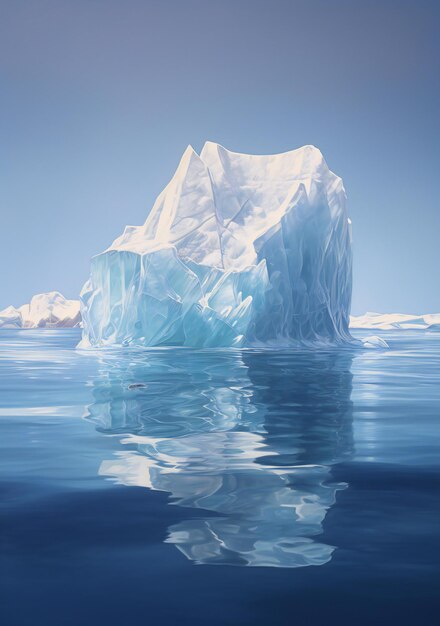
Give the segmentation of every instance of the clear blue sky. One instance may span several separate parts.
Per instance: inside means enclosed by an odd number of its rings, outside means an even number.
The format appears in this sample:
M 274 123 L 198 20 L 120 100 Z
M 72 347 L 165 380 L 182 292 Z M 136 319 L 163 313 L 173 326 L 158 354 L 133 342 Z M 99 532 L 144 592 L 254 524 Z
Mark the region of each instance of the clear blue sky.
M 199 150 L 207 138 L 234 150 L 252 153 L 276 153 L 311 143 L 321 148 L 330 167 L 345 180 L 354 232 L 354 311 L 440 312 L 440 204 L 439 200 L 440 168 L 440 3 L 436 1 L 276 0 L 0 0 L 0 154 L 1 274 L 0 307 L 27 302 L 34 293 L 57 289 L 75 298 L 88 275 L 90 257 L 108 246 L 127 224 L 142 224 L 155 198 L 171 176 L 187 143 Z

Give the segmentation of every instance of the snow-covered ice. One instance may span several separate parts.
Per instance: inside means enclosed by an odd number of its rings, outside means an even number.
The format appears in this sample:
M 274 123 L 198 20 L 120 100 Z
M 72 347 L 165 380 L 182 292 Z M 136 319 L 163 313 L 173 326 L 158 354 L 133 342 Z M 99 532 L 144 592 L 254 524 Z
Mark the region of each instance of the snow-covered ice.
M 215 143 L 206 142 L 199 156 L 189 145 L 172 179 L 159 196 L 143 226 L 128 226 L 107 250 L 92 258 L 90 278 L 81 292 L 81 307 L 84 327 L 81 347 L 113 345 L 181 345 L 197 347 L 248 346 L 286 346 L 321 343 L 344 343 L 351 340 L 348 329 L 352 282 L 351 227 L 347 214 L 345 190 L 341 179 L 330 171 L 320 151 L 311 145 L 281 154 L 262 156 L 234 153 Z
M 80 304 L 78 300 L 68 300 L 60 292 L 54 291 L 35 295 L 28 304 L 25 304 L 17 308 L 10 306 L 0 312 L 0 328 L 49 328 L 72 327 L 79 326 L 81 321 Z
M 363 315 L 350 317 L 350 328 L 357 329 L 396 330 L 426 329 L 433 330 L 440 330 L 440 314 L 425 314 L 421 315 L 401 314 L 385 314 L 368 312 Z

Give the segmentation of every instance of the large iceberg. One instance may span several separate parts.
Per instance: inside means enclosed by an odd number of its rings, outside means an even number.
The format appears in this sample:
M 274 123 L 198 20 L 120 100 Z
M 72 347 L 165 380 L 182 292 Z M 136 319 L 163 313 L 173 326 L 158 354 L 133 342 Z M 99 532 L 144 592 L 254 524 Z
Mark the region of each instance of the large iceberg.
M 80 305 L 78 300 L 68 300 L 60 292 L 54 291 L 52 292 L 44 293 L 33 296 L 30 302 L 17 308 L 10 306 L 0 312 L 0 328 L 69 328 L 79 326 L 81 321 Z
M 205 347 L 291 346 L 320 343 L 342 343 L 351 339 L 348 329 L 352 279 L 351 235 L 342 180 L 330 171 L 320 151 L 311 145 L 281 154 L 262 156 L 234 153 L 215 143 L 207 142 L 199 155 L 188 146 L 172 179 L 159 196 L 143 226 L 128 226 L 107 250 L 92 258 L 90 278 L 81 292 L 81 308 L 84 327 L 81 347 L 113 345 L 157 346 L 166 345 Z

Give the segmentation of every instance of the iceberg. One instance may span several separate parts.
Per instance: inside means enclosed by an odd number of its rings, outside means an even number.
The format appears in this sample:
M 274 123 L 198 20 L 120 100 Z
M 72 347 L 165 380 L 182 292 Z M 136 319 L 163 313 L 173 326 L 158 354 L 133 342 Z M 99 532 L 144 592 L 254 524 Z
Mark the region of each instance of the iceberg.
M 60 292 L 54 291 L 52 292 L 44 293 L 33 296 L 30 302 L 17 308 L 10 306 L 0 312 L 0 328 L 68 328 L 80 326 L 81 321 L 80 304 L 78 300 L 68 300 Z
M 357 329 L 395 330 L 440 330 L 440 314 L 425 314 L 421 315 L 403 314 L 384 314 L 372 312 L 368 312 L 363 315 L 350 317 L 350 328 Z
M 109 345 L 219 347 L 277 347 L 351 342 L 348 326 L 352 284 L 351 223 L 347 215 L 345 190 L 341 179 L 330 171 L 320 151 L 311 145 L 284 153 L 264 156 L 234 153 L 213 142 L 206 142 L 199 156 L 190 145 L 184 153 L 172 179 L 158 197 L 144 225 L 126 227 L 124 233 L 105 251 L 92 258 L 90 277 L 80 294 L 84 333 L 79 347 L 96 347 Z
M 375 335 L 371 335 L 373 336 L 369 336 L 362 339 L 362 343 L 364 348 L 378 349 L 383 348 L 389 348 L 389 346 L 387 342 L 382 338 Z
M 0 328 L 21 328 L 23 323 L 22 316 L 20 310 L 13 306 L 9 306 L 0 312 Z

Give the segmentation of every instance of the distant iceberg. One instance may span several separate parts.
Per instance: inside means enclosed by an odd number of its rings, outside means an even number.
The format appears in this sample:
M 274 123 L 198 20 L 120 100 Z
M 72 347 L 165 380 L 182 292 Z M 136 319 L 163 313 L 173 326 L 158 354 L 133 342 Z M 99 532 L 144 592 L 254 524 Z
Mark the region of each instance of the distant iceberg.
M 415 329 L 428 330 L 440 330 L 440 314 L 425 314 L 421 315 L 401 314 L 385 314 L 368 312 L 363 315 L 350 317 L 350 328 L 357 329 L 394 330 L 408 330 Z
M 23 325 L 23 321 L 22 316 L 20 310 L 13 306 L 9 306 L 0 312 L 0 328 L 21 328 Z
M 54 291 L 35 295 L 28 304 L 25 304 L 17 308 L 10 306 L 0 312 L 0 328 L 67 328 L 79 326 L 81 321 L 80 304 L 78 300 L 68 300 L 60 292 Z
M 80 294 L 84 328 L 81 347 L 113 345 L 157 346 L 174 345 L 201 347 L 285 346 L 344 343 L 351 340 L 348 328 L 352 283 L 351 229 L 346 208 L 346 197 L 342 180 L 329 170 L 320 151 L 312 145 L 278 155 L 262 156 L 233 153 L 215 143 L 207 142 L 199 155 L 189 146 L 183 155 L 174 177 L 159 196 L 143 226 L 127 226 L 123 234 L 105 251 L 92 259 L 90 278 Z

